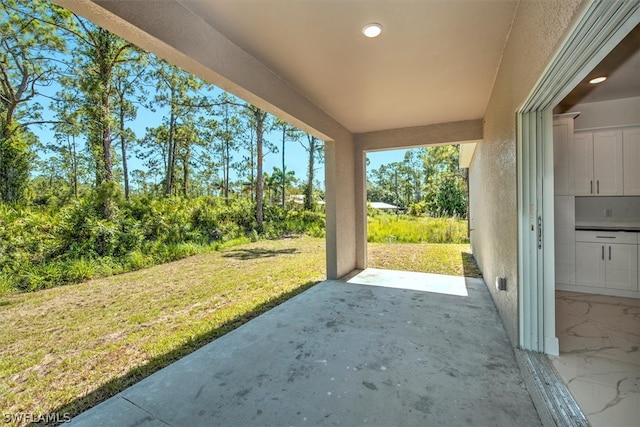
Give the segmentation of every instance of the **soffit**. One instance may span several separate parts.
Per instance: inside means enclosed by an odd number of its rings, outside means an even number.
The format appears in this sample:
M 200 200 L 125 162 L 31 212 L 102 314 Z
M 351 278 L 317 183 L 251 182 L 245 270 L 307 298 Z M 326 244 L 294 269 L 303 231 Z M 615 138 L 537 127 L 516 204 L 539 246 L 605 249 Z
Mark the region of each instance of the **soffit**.
M 186 7 L 220 33 L 271 69 L 296 90 L 348 129 L 355 133 L 481 118 L 486 108 L 517 4 L 515 0 L 295 0 L 178 0 Z M 368 22 L 380 22 L 383 27 L 383 34 L 375 39 L 366 39 L 361 33 L 362 27 Z

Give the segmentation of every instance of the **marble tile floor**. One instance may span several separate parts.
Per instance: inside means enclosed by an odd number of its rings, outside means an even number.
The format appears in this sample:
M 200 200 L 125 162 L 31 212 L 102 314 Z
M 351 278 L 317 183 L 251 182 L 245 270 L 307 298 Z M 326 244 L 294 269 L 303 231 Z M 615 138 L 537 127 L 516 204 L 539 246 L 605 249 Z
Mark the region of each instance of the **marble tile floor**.
M 567 385 L 592 427 L 640 427 L 640 299 L 625 298 L 591 294 L 556 291 L 556 330 L 560 345 L 560 357 L 549 356 L 553 365 Z

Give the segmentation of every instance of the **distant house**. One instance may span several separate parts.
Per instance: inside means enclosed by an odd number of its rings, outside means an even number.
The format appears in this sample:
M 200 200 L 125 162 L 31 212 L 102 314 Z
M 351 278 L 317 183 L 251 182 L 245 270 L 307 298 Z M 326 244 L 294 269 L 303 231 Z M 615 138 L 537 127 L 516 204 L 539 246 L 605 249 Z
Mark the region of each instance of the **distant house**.
M 369 202 L 369 206 L 372 208 L 376 209 L 392 211 L 390 210 L 398 210 L 399 208 L 400 207 L 394 205 L 382 202 Z
M 288 202 L 294 204 L 299 205 L 303 205 L 305 201 L 305 196 L 303 195 L 289 195 L 287 199 Z M 315 203 L 318 205 L 324 205 L 324 201 L 322 200 L 317 200 Z
M 303 205 L 305 200 L 305 196 L 303 195 L 289 195 L 287 199 L 289 203 Z

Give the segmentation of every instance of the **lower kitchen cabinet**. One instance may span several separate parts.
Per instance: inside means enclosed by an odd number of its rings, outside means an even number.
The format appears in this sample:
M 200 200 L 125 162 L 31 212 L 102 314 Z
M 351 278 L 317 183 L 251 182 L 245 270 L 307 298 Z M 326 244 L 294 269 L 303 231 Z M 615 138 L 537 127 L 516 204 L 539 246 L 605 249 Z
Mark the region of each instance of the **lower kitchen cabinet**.
M 638 233 L 581 231 L 576 231 L 576 285 L 630 291 L 638 291 Z

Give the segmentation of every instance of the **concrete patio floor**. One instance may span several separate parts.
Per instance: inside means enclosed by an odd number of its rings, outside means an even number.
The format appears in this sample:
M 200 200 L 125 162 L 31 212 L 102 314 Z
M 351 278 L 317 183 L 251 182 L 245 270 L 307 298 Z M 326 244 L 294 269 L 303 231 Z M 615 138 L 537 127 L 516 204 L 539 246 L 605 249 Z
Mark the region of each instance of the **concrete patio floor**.
M 72 426 L 279 426 L 329 425 L 362 426 L 537 426 L 540 420 L 520 374 L 512 349 L 483 280 L 433 275 L 418 275 L 370 269 L 344 280 L 323 282 L 187 356 L 72 420 Z M 455 290 L 448 295 L 446 282 Z

